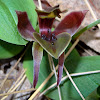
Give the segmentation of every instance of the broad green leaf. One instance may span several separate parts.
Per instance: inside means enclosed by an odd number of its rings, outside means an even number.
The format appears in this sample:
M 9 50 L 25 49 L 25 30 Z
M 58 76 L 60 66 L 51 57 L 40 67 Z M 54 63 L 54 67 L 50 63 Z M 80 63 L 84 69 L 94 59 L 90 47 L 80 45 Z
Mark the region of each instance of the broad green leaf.
M 17 16 L 15 11 L 17 10 L 18 11 L 26 11 L 28 14 L 29 19 L 34 28 L 36 27 L 37 19 L 37 15 L 35 11 L 35 6 L 33 0 L 0 0 L 0 39 L 6 41 L 10 43 L 21 45 L 24 45 L 28 42 L 22 38 L 19 34 L 18 30 L 17 29 L 17 25 L 18 21 Z
M 5 42 L 1 40 L 0 41 L 0 59 L 5 59 L 10 58 L 16 55 L 21 52 L 24 48 L 24 46 L 16 45 Z
M 65 65 L 70 73 L 74 73 L 83 72 L 89 71 L 100 70 L 100 56 L 86 57 L 82 57 L 78 58 L 73 55 L 72 56 L 72 52 L 71 54 L 65 62 Z M 89 75 L 73 77 L 73 79 L 76 84 L 81 92 L 84 96 L 85 98 L 100 85 L 100 74 L 91 74 L 93 75 Z M 73 86 L 71 82 L 67 79 L 62 85 L 60 85 L 61 90 L 62 100 L 81 100 L 81 98 Z M 58 94 L 57 93 L 57 88 L 56 90 L 55 88 L 51 90 L 46 93 L 46 95 L 52 98 L 53 99 L 58 100 L 59 98 Z M 63 75 L 65 76 L 65 72 Z

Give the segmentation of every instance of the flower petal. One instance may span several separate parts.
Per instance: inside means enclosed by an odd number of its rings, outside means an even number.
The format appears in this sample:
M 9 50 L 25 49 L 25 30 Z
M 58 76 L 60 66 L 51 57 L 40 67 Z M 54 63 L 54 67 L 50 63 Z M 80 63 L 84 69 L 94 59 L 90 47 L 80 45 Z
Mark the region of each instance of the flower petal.
M 45 40 L 41 39 L 40 35 L 36 33 L 33 33 L 34 38 L 35 38 L 40 45 L 53 57 L 57 59 L 58 59 L 58 58 L 65 50 L 70 42 L 71 38 L 70 34 L 65 32 L 63 33 L 62 33 L 56 36 L 57 40 L 53 42 L 49 42 Z
M 58 66 L 58 77 L 57 82 L 57 86 L 60 84 L 63 72 L 64 60 L 64 53 L 61 53 L 63 54 L 59 57 Z
M 59 11 L 59 6 L 54 6 L 56 7 L 52 7 L 48 9 L 47 7 L 47 9 L 43 11 L 36 9 L 36 10 L 38 14 L 39 27 L 41 35 L 41 37 L 45 40 L 49 41 L 51 38 L 51 30 L 53 22 L 56 16 L 59 16 L 60 10 Z
M 33 45 L 33 50 L 32 51 L 34 63 L 34 78 L 33 83 L 34 89 L 37 83 L 39 74 L 40 64 L 42 59 L 43 53 L 43 48 L 36 42 L 34 42 Z
M 81 24 L 88 10 L 84 10 L 82 11 L 78 11 L 74 12 L 76 11 L 70 13 L 66 16 L 65 17 L 58 25 L 55 29 L 56 30 L 52 33 L 56 33 L 54 34 L 57 35 L 63 32 L 66 32 L 71 34 L 72 37 L 74 35 Z
M 32 26 L 29 20 L 26 12 L 16 11 L 16 12 L 18 19 L 18 25 L 17 26 L 20 33 L 23 38 L 29 41 L 34 41 L 33 32 L 35 32 L 35 31 Z

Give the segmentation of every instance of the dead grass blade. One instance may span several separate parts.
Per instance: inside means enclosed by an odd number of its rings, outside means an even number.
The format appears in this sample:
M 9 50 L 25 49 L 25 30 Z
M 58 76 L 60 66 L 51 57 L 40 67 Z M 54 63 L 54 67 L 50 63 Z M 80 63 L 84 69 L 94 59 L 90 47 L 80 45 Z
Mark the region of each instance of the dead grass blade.
M 7 93 L 12 92 L 14 92 L 25 79 L 26 77 L 27 76 L 23 74 L 25 74 L 25 71 L 23 71 L 21 75 L 14 84 L 8 91 Z M 6 96 L 1 99 L 2 100 L 3 100 L 7 98 L 9 96 Z

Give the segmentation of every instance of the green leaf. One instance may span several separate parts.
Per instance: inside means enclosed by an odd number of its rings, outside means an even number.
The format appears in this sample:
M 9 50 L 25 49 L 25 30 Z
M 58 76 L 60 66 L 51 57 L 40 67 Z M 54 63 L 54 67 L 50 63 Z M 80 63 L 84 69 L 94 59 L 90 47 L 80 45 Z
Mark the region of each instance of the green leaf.
M 86 57 L 82 57 L 78 58 L 73 55 L 72 56 L 72 52 L 71 54 L 65 62 L 65 65 L 70 73 L 74 73 L 83 72 L 89 71 L 100 70 L 100 56 Z M 92 74 L 90 75 L 89 75 L 73 77 L 73 79 L 76 84 L 81 92 L 84 96 L 85 97 L 86 97 L 100 85 L 100 74 Z M 75 89 L 72 84 L 69 80 L 67 80 L 61 85 L 60 86 L 61 90 L 62 100 L 81 100 L 81 98 Z M 46 93 L 47 96 L 52 97 L 52 99 L 58 100 L 59 98 L 59 96 L 57 94 L 57 88 L 56 90 L 55 88 L 51 90 Z M 64 72 L 63 76 L 67 75 Z
M 24 48 L 24 46 L 16 45 L 5 42 L 1 40 L 0 41 L 0 59 L 5 59 L 10 58 L 16 55 L 21 52 Z
M 26 11 L 28 14 L 29 19 L 34 28 L 36 27 L 37 19 L 37 15 L 35 11 L 35 6 L 33 0 L 0 0 L 0 39 L 1 39 L 10 43 L 22 45 L 24 45 L 28 42 L 22 38 L 19 33 L 17 29 L 17 25 L 18 21 L 17 16 L 15 10 L 22 11 Z

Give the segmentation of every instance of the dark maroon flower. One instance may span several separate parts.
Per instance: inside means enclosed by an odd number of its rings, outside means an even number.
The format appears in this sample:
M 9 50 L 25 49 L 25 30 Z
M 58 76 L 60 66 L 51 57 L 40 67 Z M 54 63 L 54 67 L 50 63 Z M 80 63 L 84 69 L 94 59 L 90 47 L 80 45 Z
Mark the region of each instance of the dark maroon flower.
M 36 41 L 33 44 L 33 50 L 34 68 L 34 77 L 33 86 L 35 87 L 37 83 L 38 79 L 39 69 L 43 54 L 43 49 L 47 51 L 51 56 L 59 60 L 58 76 L 57 85 L 61 84 L 60 83 L 63 71 L 64 59 L 64 52 L 71 40 L 71 37 L 74 35 L 81 24 L 87 12 L 87 10 L 79 11 L 75 11 L 71 12 L 65 16 L 61 22 L 58 25 L 55 29 L 54 31 L 51 31 L 52 26 L 55 19 L 55 17 L 60 17 L 59 13 L 61 13 L 60 9 L 59 11 L 59 6 L 54 6 L 56 7 L 50 7 L 46 9 L 41 11 L 42 10 L 36 9 L 37 14 L 38 14 L 39 32 L 39 33 L 36 32 L 32 26 L 29 20 L 26 12 L 16 11 L 18 18 L 18 29 L 22 37 L 27 40 L 32 41 Z

